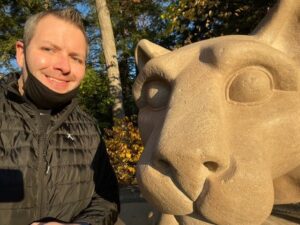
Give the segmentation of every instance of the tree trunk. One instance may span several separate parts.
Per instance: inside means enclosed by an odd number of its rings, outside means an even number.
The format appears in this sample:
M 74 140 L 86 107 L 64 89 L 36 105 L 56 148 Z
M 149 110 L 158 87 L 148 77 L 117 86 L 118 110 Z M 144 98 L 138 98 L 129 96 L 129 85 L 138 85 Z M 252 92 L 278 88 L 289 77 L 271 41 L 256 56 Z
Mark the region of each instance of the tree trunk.
M 95 0 L 96 4 L 97 12 L 98 19 L 101 31 L 102 41 L 102 45 L 104 53 L 107 69 L 110 86 L 110 93 L 114 99 L 113 110 L 113 116 L 116 118 L 123 118 L 125 115 L 123 105 L 122 87 L 121 85 L 119 69 L 118 65 L 116 49 L 115 42 L 112 25 L 108 8 L 105 0 Z

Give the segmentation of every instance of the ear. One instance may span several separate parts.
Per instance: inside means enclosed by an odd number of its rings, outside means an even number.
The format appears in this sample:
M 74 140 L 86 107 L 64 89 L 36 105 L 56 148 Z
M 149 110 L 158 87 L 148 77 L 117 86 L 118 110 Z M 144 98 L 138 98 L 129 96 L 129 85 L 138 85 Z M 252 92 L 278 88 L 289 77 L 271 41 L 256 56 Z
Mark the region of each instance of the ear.
M 17 41 L 16 44 L 16 59 L 18 64 L 20 68 L 23 68 L 24 64 L 25 54 L 24 43 L 21 41 Z
M 164 48 L 149 41 L 145 39 L 144 39 L 140 41 L 139 42 L 135 50 L 135 59 L 139 70 L 141 71 L 144 66 L 150 59 L 166 54 L 170 52 L 170 50 Z
M 257 27 L 252 33 L 255 36 L 262 41 L 267 43 L 273 47 L 285 53 L 300 63 L 300 41 L 299 37 L 300 27 L 300 0 L 278 0 L 277 4 L 273 7 L 261 23 Z

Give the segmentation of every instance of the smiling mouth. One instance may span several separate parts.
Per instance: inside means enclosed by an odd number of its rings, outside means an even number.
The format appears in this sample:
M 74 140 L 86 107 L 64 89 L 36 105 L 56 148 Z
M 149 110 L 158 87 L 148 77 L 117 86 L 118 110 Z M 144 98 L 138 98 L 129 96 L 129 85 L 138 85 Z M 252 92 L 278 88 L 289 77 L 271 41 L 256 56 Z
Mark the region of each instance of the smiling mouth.
M 69 81 L 58 79 L 57 79 L 53 77 L 47 76 L 46 74 L 46 78 L 52 82 L 54 82 L 60 84 L 64 84 L 69 82 Z
M 54 91 L 61 93 L 64 93 L 68 88 L 68 87 L 70 80 L 59 79 L 51 76 L 45 75 L 43 76 L 45 77 L 44 82 L 45 82 L 44 85 L 46 85 L 46 86 Z

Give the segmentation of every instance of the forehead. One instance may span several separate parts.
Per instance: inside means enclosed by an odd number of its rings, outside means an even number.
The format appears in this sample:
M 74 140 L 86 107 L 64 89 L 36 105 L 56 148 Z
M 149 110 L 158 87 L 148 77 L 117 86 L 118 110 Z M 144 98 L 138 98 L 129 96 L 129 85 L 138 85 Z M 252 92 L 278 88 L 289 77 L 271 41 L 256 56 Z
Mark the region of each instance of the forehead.
M 80 29 L 70 22 L 57 17 L 52 15 L 47 15 L 40 20 L 37 24 L 34 31 L 31 41 L 46 41 L 55 42 L 55 44 L 64 46 L 65 47 L 70 47 L 83 48 L 85 52 L 87 45 L 84 35 Z

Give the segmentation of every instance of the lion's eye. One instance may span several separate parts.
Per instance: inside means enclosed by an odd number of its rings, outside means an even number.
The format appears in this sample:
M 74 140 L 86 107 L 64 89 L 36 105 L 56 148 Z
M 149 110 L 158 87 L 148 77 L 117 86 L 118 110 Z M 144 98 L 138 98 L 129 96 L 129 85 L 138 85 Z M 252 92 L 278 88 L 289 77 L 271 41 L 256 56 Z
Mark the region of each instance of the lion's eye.
M 268 72 L 261 68 L 252 66 L 254 67 L 247 67 L 240 70 L 235 73 L 233 77 L 235 78 L 231 81 L 227 90 L 228 94 L 228 98 L 233 101 L 244 103 L 252 103 L 262 101 L 266 99 L 271 96 L 272 92 L 272 87 L 273 85 L 271 77 Z
M 154 81 L 150 81 L 145 84 L 144 89 L 147 103 L 151 108 L 156 109 L 160 109 L 166 106 L 169 100 L 171 90 L 170 86 L 166 81 L 160 80 L 152 80 Z

